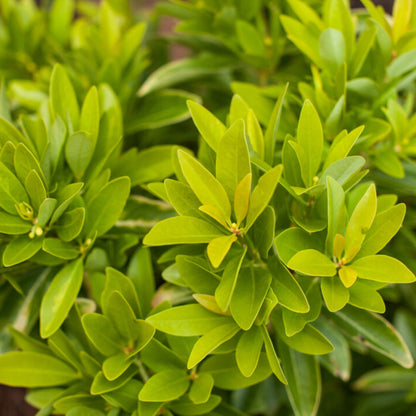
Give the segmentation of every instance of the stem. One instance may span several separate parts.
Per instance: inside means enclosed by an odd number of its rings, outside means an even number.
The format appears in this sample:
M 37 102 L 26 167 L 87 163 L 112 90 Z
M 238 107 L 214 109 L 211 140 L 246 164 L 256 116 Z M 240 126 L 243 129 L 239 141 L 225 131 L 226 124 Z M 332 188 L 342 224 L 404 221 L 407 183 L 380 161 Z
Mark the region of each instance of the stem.
M 138 367 L 140 376 L 141 376 L 143 382 L 146 383 L 149 378 L 149 376 L 143 364 L 140 359 L 136 358 L 134 362 Z

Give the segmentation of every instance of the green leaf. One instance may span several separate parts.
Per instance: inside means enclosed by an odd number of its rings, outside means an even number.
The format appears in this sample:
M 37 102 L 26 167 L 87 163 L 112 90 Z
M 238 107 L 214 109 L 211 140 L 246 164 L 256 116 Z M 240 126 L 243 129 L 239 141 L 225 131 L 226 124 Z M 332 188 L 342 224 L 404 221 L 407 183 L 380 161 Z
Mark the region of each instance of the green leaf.
M 310 307 L 307 299 L 300 285 L 289 271 L 274 257 L 271 257 L 269 264 L 269 269 L 273 277 L 271 285 L 276 296 L 280 304 L 291 311 L 298 313 L 305 313 L 309 311 Z
M 319 355 L 330 353 L 334 348 L 327 338 L 311 325 L 308 323 L 302 331 L 290 337 L 286 335 L 282 320 L 281 311 L 276 308 L 272 313 L 272 322 L 278 334 L 278 337 L 287 345 L 291 348 L 304 354 Z
M 414 49 L 402 54 L 395 59 L 393 61 L 387 68 L 387 75 L 389 79 L 394 79 L 400 77 L 407 72 L 413 70 L 416 66 L 416 50 Z
M 287 265 L 289 261 L 297 252 L 308 249 L 313 249 L 320 248 L 322 242 L 317 237 L 308 233 L 302 229 L 297 227 L 292 227 L 287 229 L 281 233 L 275 238 L 275 242 L 279 258 Z
M 33 208 L 37 211 L 39 210 L 40 206 L 45 199 L 47 195 L 45 187 L 38 173 L 33 169 L 26 175 L 25 183 L 25 187 L 30 198 Z
M 202 335 L 215 328 L 218 326 L 233 322 L 230 318 L 215 314 L 197 304 L 188 304 L 190 305 L 179 306 L 165 310 L 154 315 L 149 316 L 146 320 L 150 323 L 158 330 L 168 334 L 180 336 L 195 336 Z
M 237 236 L 233 234 L 230 235 L 218 237 L 210 241 L 207 248 L 207 254 L 209 259 L 211 263 L 214 268 L 218 268 L 221 264 L 225 257 L 229 251 L 233 243 L 237 240 Z
M 234 196 L 238 185 L 251 171 L 249 153 L 245 135 L 244 121 L 239 119 L 229 128 L 220 140 L 217 147 L 216 168 L 216 175 L 218 180 L 223 186 L 227 194 L 230 201 L 234 201 Z
M 64 241 L 71 241 L 75 239 L 81 232 L 83 228 L 85 219 L 85 208 L 79 207 L 69 211 L 65 212 L 62 216 L 56 228 L 57 233 L 60 239 Z
M 318 285 L 319 281 L 306 277 L 299 280 L 302 282 L 304 288 L 304 292 L 310 306 L 309 312 L 303 313 L 294 312 L 288 309 L 282 309 L 282 317 L 286 335 L 290 337 L 302 331 L 307 323 L 314 322 L 319 316 L 321 312 L 322 302 L 321 294 Z
M 199 210 L 210 217 L 223 226 L 223 227 L 228 229 L 227 222 L 224 216 L 220 210 L 216 207 L 209 205 L 203 205 L 199 207 Z
M 214 383 L 214 379 L 209 373 L 204 373 L 197 376 L 197 378 L 193 380 L 192 385 L 189 392 L 189 398 L 193 403 L 198 404 L 206 403 L 209 400 Z
M 243 376 L 237 366 L 235 359 L 235 353 L 215 355 L 204 360 L 199 369 L 199 374 L 206 373 L 211 374 L 214 379 L 214 385 L 219 388 L 227 390 L 235 390 L 254 385 L 267 378 L 272 373 L 265 353 L 261 353 L 257 368 L 250 377 Z
M 266 327 L 262 326 L 261 328 L 267 357 L 272 371 L 275 375 L 283 384 L 287 384 L 287 380 L 284 374 L 280 364 L 280 360 L 277 355 L 272 341 Z
M 321 33 L 319 40 L 319 50 L 322 60 L 329 71 L 334 75 L 337 71 L 340 66 L 346 59 L 345 43 L 343 35 L 338 29 L 328 28 Z
M 344 187 L 344 189 L 348 189 L 347 185 L 350 180 L 358 173 L 365 163 L 365 159 L 360 156 L 349 156 L 342 159 L 336 161 L 326 168 L 324 172 L 319 180 L 318 184 L 326 184 L 326 178 L 329 176 L 336 180 L 338 183 Z
M 331 277 L 321 278 L 321 291 L 327 307 L 329 311 L 334 312 L 342 309 L 348 302 L 350 298 L 350 294 L 348 289 L 343 284 L 338 276 Z
M 92 144 L 92 146 L 94 149 L 96 144 L 99 130 L 100 117 L 100 113 L 98 92 L 96 86 L 92 86 L 89 90 L 84 100 L 81 111 L 79 129 L 87 134 Z
M 79 107 L 74 89 L 63 66 L 56 64 L 53 69 L 50 82 L 50 98 L 52 114 L 55 119 L 59 115 L 66 125 L 69 120 L 74 131 L 78 127 L 79 113 Z
M 384 255 L 369 255 L 361 258 L 353 262 L 351 266 L 357 271 L 359 278 L 377 281 L 377 282 L 396 283 L 410 283 L 416 280 L 414 273 L 410 270 L 400 261 L 392 257 Z
M 86 215 L 83 233 L 88 236 L 92 236 L 96 231 L 98 236 L 102 235 L 110 229 L 120 217 L 130 192 L 130 179 L 126 177 L 121 177 L 113 180 L 103 187 L 97 195 L 90 200 L 86 207 Z
M 40 315 L 40 330 L 42 338 L 48 338 L 57 331 L 67 316 L 79 292 L 83 279 L 83 267 L 82 258 L 68 264 L 57 273 L 42 300 Z
M 343 310 L 331 315 L 331 320 L 341 329 L 345 331 L 348 335 L 356 340 L 360 340 L 364 345 L 389 358 L 406 368 L 411 368 L 413 365 L 413 360 L 409 351 L 402 338 L 389 322 L 377 314 L 355 308 L 347 305 Z
M 323 148 L 323 132 L 321 122 L 318 114 L 312 103 L 308 100 L 306 100 L 302 108 L 299 120 L 297 132 L 297 142 L 303 149 L 307 157 L 306 169 L 306 173 L 303 177 L 306 186 L 312 185 L 314 177 L 319 168 L 321 160 Z
M 62 361 L 50 355 L 46 355 L 41 353 L 27 351 L 19 352 L 15 351 L 0 356 L 0 383 L 16 387 L 47 387 L 51 386 L 64 385 L 73 381 L 79 378 L 79 374 L 71 367 Z
M 328 223 L 326 243 L 326 251 L 331 254 L 333 254 L 334 240 L 337 234 L 343 235 L 345 227 L 347 215 L 345 204 L 345 194 L 342 187 L 335 180 L 328 176 L 327 179 L 327 188 L 328 210 Z
M 275 146 L 277 141 L 279 128 L 281 119 L 282 110 L 289 84 L 287 83 L 280 94 L 278 99 L 273 109 L 268 125 L 266 132 L 264 141 L 264 145 L 265 161 L 271 165 L 273 165 L 275 154 Z M 261 153 L 260 151 L 259 156 L 262 157 Z
M 68 42 L 72 25 L 71 27 L 74 16 L 75 2 L 72 0 L 58 0 L 53 3 L 50 13 L 48 21 L 48 30 L 50 34 L 52 39 L 58 43 L 63 46 Z
M 247 232 L 254 223 L 259 216 L 264 210 L 269 203 L 275 191 L 277 185 L 280 179 L 282 173 L 283 167 L 282 165 L 278 165 L 273 168 L 260 177 L 258 183 L 254 189 L 252 193 L 249 208 L 247 215 L 244 231 Z
M 270 249 L 272 248 L 275 235 L 275 231 L 276 217 L 275 211 L 269 204 L 265 209 L 261 215 L 257 219 L 250 231 L 253 244 L 257 249 L 259 253 L 262 258 L 266 259 L 268 258 Z
M 132 309 L 136 316 L 140 317 L 142 316 L 142 312 L 140 308 L 140 304 L 138 298 L 134 285 L 131 279 L 126 276 L 122 273 L 115 269 L 108 267 L 106 269 L 106 280 L 104 288 L 101 294 L 101 306 L 105 314 L 110 301 L 110 299 L 114 291 L 117 291 L 125 298 Z
M 135 355 L 147 345 L 153 337 L 155 330 L 150 324 L 143 320 L 136 319 L 130 306 L 123 296 L 115 290 L 110 297 L 109 304 L 106 309 L 106 314 L 124 340 L 127 347 L 126 352 L 131 356 Z
M 216 395 L 212 395 L 205 403 L 195 404 L 191 399 L 187 397 L 183 397 L 179 400 L 172 403 L 169 407 L 178 414 L 185 416 L 192 416 L 208 414 L 213 414 L 212 410 L 218 406 L 222 400 L 220 396 Z
M 336 267 L 334 263 L 326 256 L 320 252 L 314 249 L 307 249 L 298 252 L 291 258 L 287 264 L 289 268 L 294 270 L 300 273 L 311 276 L 334 276 L 336 273 Z
M 406 210 L 405 204 L 401 203 L 377 214 L 370 228 L 366 234 L 364 241 L 356 258 L 360 258 L 366 256 L 375 254 L 382 250 L 385 246 L 394 236 L 399 230 L 402 224 Z
M 181 278 L 185 281 L 186 285 L 195 293 L 214 294 L 219 280 L 218 276 L 210 271 L 208 263 L 205 264 L 190 256 L 178 255 L 176 258 L 176 265 Z
M 111 416 L 111 412 L 113 412 L 113 416 L 118 413 L 120 407 L 124 410 L 130 414 L 135 414 L 134 411 L 137 411 L 138 398 L 138 394 L 142 387 L 143 383 L 135 379 L 131 379 L 125 384 L 121 387 L 116 390 L 103 394 L 103 398 L 115 407 L 108 414 Z
M 90 393 L 93 395 L 99 395 L 113 391 L 114 391 L 127 384 L 138 371 L 137 367 L 131 366 L 125 373 L 115 380 L 111 381 L 106 379 L 106 378 L 102 372 L 97 373 L 91 385 Z
M 31 222 L 26 221 L 15 215 L 11 215 L 5 212 L 0 211 L 0 233 L 8 234 L 13 235 L 25 234 L 29 232 L 33 226 Z
M 232 257 L 225 267 L 222 278 L 215 291 L 215 298 L 218 305 L 224 313 L 229 307 L 231 300 L 233 296 L 237 282 L 238 277 L 243 260 L 247 251 L 247 248 L 244 248 L 240 256 Z
M 359 73 L 371 49 L 374 44 L 377 37 L 377 26 L 370 20 L 366 21 L 368 28 L 361 33 L 356 44 L 355 50 L 352 58 L 351 67 L 351 73 L 353 77 L 356 77 Z
M 231 299 L 230 307 L 231 313 L 234 319 L 242 329 L 247 330 L 251 328 L 259 312 L 270 286 L 272 277 L 266 270 L 255 267 L 248 267 L 240 270 L 234 293 Z
M 22 134 L 13 124 L 2 117 L 0 117 L 0 142 L 3 146 L 7 141 L 11 141 L 15 146 L 19 143 L 26 143 L 26 139 L 25 138 Z
M 246 54 L 251 55 L 262 57 L 267 57 L 267 51 L 263 40 L 259 32 L 254 26 L 247 22 L 239 19 L 236 23 L 236 31 L 239 42 L 243 49 Z
M 174 167 L 172 161 L 172 153 L 179 146 L 161 145 L 144 149 L 138 152 L 136 148 L 130 149 L 119 157 L 116 162 L 111 168 L 113 177 L 125 176 L 129 176 L 133 185 L 144 184 L 151 182 L 161 181 L 170 176 L 174 173 Z
M 157 91 L 142 98 L 138 103 L 133 111 L 133 115 L 126 126 L 126 133 L 130 134 L 149 129 L 155 129 L 181 122 L 188 119 L 190 115 L 186 103 L 190 100 L 196 101 L 199 98 L 194 94 L 180 90 L 165 90 L 161 91 Z
M 102 367 L 102 371 L 106 379 L 110 381 L 113 381 L 120 377 L 130 366 L 134 362 L 134 358 L 129 354 L 127 355 L 124 351 L 115 355 L 108 357 L 103 363 Z
M 79 256 L 80 254 L 79 250 L 72 245 L 57 238 L 45 238 L 43 242 L 42 249 L 46 252 L 54 256 L 62 259 L 69 260 L 73 259 Z
M 138 405 L 138 410 L 140 415 L 143 416 L 157 416 L 164 403 L 154 402 L 143 402 L 139 400 Z
M 333 344 L 334 349 L 331 353 L 324 355 L 318 357 L 321 364 L 325 367 L 336 377 L 344 381 L 349 381 L 351 374 L 351 354 L 348 342 L 347 341 L 344 336 L 338 328 L 323 317 L 321 316 L 314 322 L 314 326 Z
M 155 290 L 155 278 L 153 270 L 151 254 L 149 248 L 144 247 L 140 247 L 131 257 L 127 270 L 127 275 L 132 281 L 136 289 L 141 311 L 143 316 L 147 316 L 151 308 L 151 300 L 153 297 Z
M 65 150 L 65 157 L 67 162 L 75 176 L 78 179 L 82 178 L 92 158 L 94 151 L 94 143 L 91 137 L 90 137 L 84 132 L 80 131 L 73 134 L 69 137 L 66 143 Z
M 192 79 L 194 79 L 212 74 L 219 74 L 217 72 L 228 68 L 235 62 L 227 57 L 221 57 L 215 54 L 215 60 L 211 54 L 202 54 L 204 55 L 174 61 L 164 65 L 150 75 L 143 84 L 138 92 L 139 96 L 143 96 L 153 91 L 171 86 L 179 83 L 188 82 Z
M 37 219 L 37 223 L 41 228 L 45 227 L 48 222 L 50 219 L 55 209 L 57 202 L 57 200 L 53 198 L 46 198 L 40 205 Z
M 246 216 L 248 212 L 249 205 L 250 199 L 251 186 L 252 176 L 251 174 L 247 174 L 240 182 L 237 186 L 233 197 L 234 203 L 234 211 L 237 223 L 237 226 L 239 226 Z
M 157 340 L 158 339 L 153 338 L 146 347 L 142 350 L 141 355 L 141 359 L 145 365 L 155 372 L 162 371 L 168 369 L 183 369 L 186 363 L 173 351 Z
M 220 140 L 224 135 L 227 130 L 223 123 L 219 120 L 210 112 L 205 108 L 196 102 L 192 101 L 188 101 L 187 104 L 195 125 L 203 138 L 210 147 L 215 151 L 217 151 L 217 147 Z
M 320 67 L 322 67 L 321 57 L 319 53 L 319 39 L 314 30 L 305 26 L 292 17 L 286 16 L 281 16 L 281 21 L 284 28 L 287 34 L 288 39 L 292 41 L 301 51 L 317 65 Z
M 82 325 L 88 338 L 97 349 L 99 351 L 106 356 L 111 356 L 122 352 L 122 344 L 120 338 L 120 336 L 114 328 L 109 319 L 104 315 L 96 313 L 89 313 L 82 316 Z
M 348 134 L 339 135 L 335 138 L 330 147 L 322 170 L 325 171 L 328 166 L 337 161 L 342 159 L 348 155 L 351 149 L 360 136 L 364 129 L 364 126 L 360 126 L 355 129 Z
M 264 159 L 265 149 L 265 141 L 261 127 L 255 115 L 253 110 L 249 109 L 247 116 L 246 126 L 249 139 L 254 152 L 258 155 L 260 159 Z
M 249 331 L 243 332 L 238 342 L 236 349 L 235 356 L 238 367 L 242 374 L 246 377 L 250 377 L 254 372 L 258 364 L 262 347 L 264 342 L 262 332 L 259 326 L 253 326 Z
M 191 188 L 203 205 L 210 205 L 215 207 L 222 212 L 226 220 L 230 219 L 231 209 L 230 202 L 223 187 L 217 179 L 197 160 L 187 153 L 183 152 L 182 150 L 178 150 L 178 157 L 184 175 Z
M 28 196 L 22 184 L 10 170 L 0 161 L 0 207 L 10 214 L 16 215 L 17 212 L 14 204 L 18 204 L 22 202 L 29 202 Z
M 51 350 L 56 356 L 61 358 L 76 368 L 80 371 L 84 370 L 83 369 L 83 365 L 81 361 L 77 350 L 69 337 L 62 331 L 58 329 L 48 340 L 48 345 Z
M 186 372 L 179 370 L 166 370 L 153 375 L 145 384 L 139 394 L 139 400 L 147 402 L 162 402 L 174 400 L 182 396 L 187 391 L 190 381 Z
M 6 247 L 3 253 L 3 262 L 4 266 L 8 267 L 24 262 L 32 257 L 40 250 L 42 246 L 43 238 L 39 237 L 31 238 L 25 235 L 22 235 L 12 240 Z
M 209 354 L 218 347 L 224 343 L 232 338 L 241 329 L 233 322 L 216 327 L 210 330 L 203 335 L 195 344 L 193 348 L 189 357 L 187 365 L 188 369 L 192 368 L 205 358 Z
M 316 357 L 300 353 L 288 347 L 283 343 L 279 341 L 279 349 L 282 360 L 282 365 L 288 382 L 286 388 L 292 408 L 296 416 L 315 416 L 318 411 L 321 395 L 321 379 L 318 361 Z
M 27 177 L 32 170 L 35 170 L 36 172 L 42 180 L 46 187 L 46 180 L 43 173 L 38 161 L 35 157 L 33 153 L 23 144 L 19 143 L 16 147 L 14 155 L 14 164 L 16 175 L 22 183 L 25 183 Z
M 359 279 L 361 280 L 356 281 L 353 286 L 349 288 L 350 294 L 349 304 L 361 309 L 369 310 L 370 311 L 379 313 L 383 313 L 386 311 L 386 307 L 384 301 L 382 297 L 373 286 L 373 282 Z
M 200 202 L 191 189 L 187 184 L 178 181 L 167 179 L 164 183 L 167 194 L 170 202 L 179 215 L 184 216 L 201 217 L 202 215 L 198 208 L 201 206 Z
M 173 217 L 162 221 L 155 225 L 145 237 L 143 241 L 144 244 L 152 246 L 180 244 L 190 244 L 209 243 L 212 239 L 225 235 L 218 228 L 206 221 L 197 218 L 185 216 L 181 216 L 179 217 Z
M 376 214 L 377 204 L 377 199 L 375 185 L 372 184 L 357 204 L 349 220 L 345 233 L 345 255 L 348 256 L 349 250 L 355 247 L 361 247 L 366 235 L 372 224 Z
M 56 222 L 60 217 L 66 210 L 74 199 L 80 192 L 84 185 L 83 183 L 72 183 L 59 190 L 58 191 L 57 199 L 58 201 L 58 206 L 52 217 L 51 222 L 52 223 Z

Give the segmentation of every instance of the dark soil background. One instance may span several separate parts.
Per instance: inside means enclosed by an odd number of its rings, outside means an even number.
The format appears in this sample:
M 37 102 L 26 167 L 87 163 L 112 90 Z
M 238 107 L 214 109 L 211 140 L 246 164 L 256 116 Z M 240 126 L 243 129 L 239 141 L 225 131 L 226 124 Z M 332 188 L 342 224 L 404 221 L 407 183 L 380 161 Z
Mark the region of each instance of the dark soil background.
M 0 385 L 0 416 L 34 416 L 37 411 L 24 401 L 25 389 L 11 388 L 6 386 Z M 376 4 L 382 5 L 386 11 L 391 12 L 394 0 L 372 0 Z M 351 7 L 363 7 L 360 0 L 351 0 Z M 168 20 L 165 23 L 167 27 L 161 30 L 166 33 L 172 26 L 172 22 Z M 153 4 L 157 3 L 157 0 L 148 0 L 143 3 L 150 6 Z

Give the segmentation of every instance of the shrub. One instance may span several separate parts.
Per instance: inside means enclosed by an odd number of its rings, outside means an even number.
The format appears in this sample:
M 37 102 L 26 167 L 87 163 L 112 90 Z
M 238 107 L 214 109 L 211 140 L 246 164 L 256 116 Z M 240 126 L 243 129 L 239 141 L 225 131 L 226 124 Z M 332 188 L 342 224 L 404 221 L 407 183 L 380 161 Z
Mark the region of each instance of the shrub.
M 0 41 L 3 82 L 0 93 L 0 236 L 1 258 L 0 383 L 28 388 L 27 401 L 39 409 L 38 415 L 203 415 L 293 414 L 305 416 L 319 414 L 410 414 L 416 401 L 414 359 L 416 354 L 415 299 L 415 145 L 416 3 L 396 0 L 391 20 L 368 0 L 363 1 L 367 10 L 351 11 L 345 0 L 309 1 L 175 1 L 159 3 L 149 19 L 143 10 L 131 10 L 127 2 L 104 1 L 100 4 L 55 0 L 50 6 L 9 0 L 1 2 L 2 34 Z M 175 36 L 168 40 L 157 35 L 156 25 L 167 14 L 178 19 Z M 173 62 L 165 60 L 168 41 L 187 45 L 190 56 Z M 352 382 L 350 392 L 337 381 Z

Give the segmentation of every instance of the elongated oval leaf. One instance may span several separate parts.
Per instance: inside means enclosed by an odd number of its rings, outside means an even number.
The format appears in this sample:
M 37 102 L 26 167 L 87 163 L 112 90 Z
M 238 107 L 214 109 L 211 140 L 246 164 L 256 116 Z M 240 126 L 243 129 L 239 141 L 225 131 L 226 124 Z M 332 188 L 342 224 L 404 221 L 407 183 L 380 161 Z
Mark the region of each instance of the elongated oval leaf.
M 366 256 L 375 254 L 385 247 L 385 246 L 399 230 L 402 224 L 406 210 L 406 206 L 402 203 L 383 211 L 376 216 L 372 225 L 366 234 L 364 241 L 356 258 L 360 258 Z
M 177 244 L 188 244 L 209 243 L 212 239 L 225 235 L 220 230 L 206 221 L 193 217 L 181 216 L 179 217 L 175 217 L 164 220 L 155 225 L 145 237 L 142 243 L 153 246 Z
M 162 402 L 174 400 L 178 398 L 184 394 L 188 388 L 190 381 L 186 372 L 179 370 L 166 370 L 153 375 L 145 384 L 139 394 L 139 400 L 146 402 Z
M 37 352 L 24 351 L 22 352 L 10 352 L 0 356 L 0 383 L 17 387 L 44 387 L 64 385 L 73 381 L 79 377 L 78 373 L 69 365 L 51 355 L 42 354 Z
M 283 342 L 278 342 L 279 350 L 282 361 L 282 365 L 288 382 L 286 389 L 293 409 L 296 416 L 315 416 L 318 410 L 321 394 L 321 379 L 318 361 L 316 357 L 300 353 L 286 346 Z
M 414 273 L 410 270 L 400 261 L 392 257 L 384 255 L 372 255 L 363 257 L 357 260 L 350 265 L 357 271 L 359 278 L 381 282 L 392 283 L 410 283 L 416 280 Z
M 246 222 L 244 229 L 246 233 L 253 224 L 258 217 L 264 210 L 269 203 L 273 195 L 282 173 L 283 167 L 282 165 L 278 165 L 273 168 L 267 172 L 259 179 L 258 183 L 254 189 L 250 199 L 250 203 L 247 215 Z
M 243 120 L 239 119 L 227 131 L 218 143 L 216 162 L 216 175 L 218 180 L 224 187 L 230 201 L 234 201 L 234 196 L 238 185 L 251 171 L 249 153 L 245 135 L 245 129 Z
M 218 237 L 210 241 L 207 248 L 207 253 L 209 260 L 210 258 L 211 263 L 215 268 L 219 267 L 222 262 L 230 249 L 233 243 L 237 240 L 237 236 L 233 234 L 229 234 L 231 235 Z
M 264 342 L 263 337 L 261 330 L 259 326 L 253 326 L 249 331 L 243 332 L 238 342 L 235 355 L 237 364 L 239 369 L 244 376 L 249 377 L 253 374 L 258 364 L 262 347 Z
M 81 258 L 66 265 L 54 278 L 42 300 L 40 315 L 41 336 L 45 338 L 49 337 L 57 331 L 67 316 L 77 296 L 81 286 L 83 278 L 83 264 Z
M 187 153 L 181 150 L 178 150 L 178 157 L 184 175 L 191 188 L 203 205 L 211 205 L 217 208 L 222 212 L 226 219 L 230 219 L 231 209 L 231 205 L 225 190 L 219 181 L 197 160 Z
M 100 191 L 88 204 L 86 208 L 86 215 L 84 229 L 83 231 L 86 235 L 91 236 L 96 232 L 99 237 L 111 228 L 120 217 L 130 192 L 130 179 L 126 177 L 121 177 L 111 181 L 105 186 Z
M 157 329 L 168 334 L 180 336 L 193 336 L 202 335 L 218 326 L 232 322 L 231 318 L 226 317 L 212 313 L 198 304 L 191 304 L 182 306 L 174 307 L 158 313 L 147 318 L 148 323 L 149 322 Z
M 41 249 L 43 241 L 43 237 L 39 237 L 31 238 L 25 235 L 21 235 L 10 242 L 6 247 L 3 254 L 3 264 L 7 267 L 9 267 L 22 262 L 31 258 Z
M 413 359 L 408 349 L 401 336 L 387 320 L 380 316 L 374 313 L 352 307 L 347 305 L 343 310 L 331 315 L 331 319 L 336 325 L 344 330 L 347 334 L 355 339 L 362 339 L 366 346 L 374 350 L 391 359 L 407 369 L 413 367 Z
M 272 284 L 273 290 L 280 304 L 289 310 L 300 313 L 308 312 L 310 308 L 308 301 L 300 285 L 289 271 L 274 257 L 269 261 L 269 269 L 271 272 L 273 277 Z
M 217 150 L 218 143 L 225 133 L 226 132 L 226 128 L 223 123 L 219 120 L 209 111 L 199 104 L 193 101 L 188 101 L 187 104 L 193 120 L 200 133 L 203 138 L 211 148 L 215 151 Z
M 29 202 L 28 196 L 22 184 L 10 170 L 0 161 L 0 207 L 10 214 L 17 214 L 15 204 L 18 204 L 22 202 Z
M 194 367 L 216 348 L 233 337 L 236 333 L 240 331 L 240 327 L 233 322 L 216 327 L 212 329 L 203 335 L 195 344 L 192 350 L 188 360 L 187 366 L 189 369 Z
M 297 253 L 291 258 L 287 264 L 289 268 L 306 275 L 315 276 L 334 276 L 336 273 L 336 267 L 332 261 L 326 256 L 320 252 L 316 250 L 312 249 L 307 249 L 301 251 Z
M 271 280 L 271 275 L 267 270 L 255 267 L 250 267 L 241 269 L 238 278 L 234 293 L 231 299 L 230 310 L 234 319 L 242 329 L 247 330 L 251 328 L 259 312 L 270 286 Z

